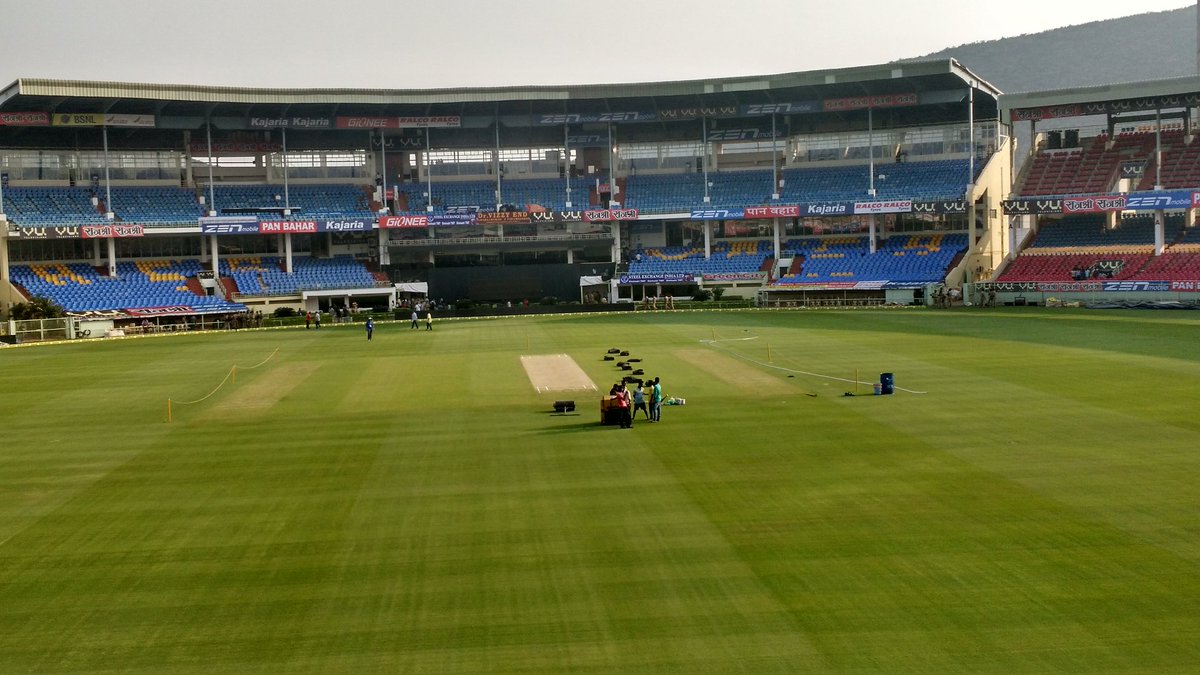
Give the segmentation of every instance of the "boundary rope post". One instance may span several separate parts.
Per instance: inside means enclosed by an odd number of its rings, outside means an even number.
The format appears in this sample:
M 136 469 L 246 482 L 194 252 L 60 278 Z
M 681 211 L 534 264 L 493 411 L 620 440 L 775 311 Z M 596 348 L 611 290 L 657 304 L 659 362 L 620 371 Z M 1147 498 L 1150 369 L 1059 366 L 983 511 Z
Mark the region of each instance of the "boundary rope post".
M 172 415 L 172 402 L 170 398 L 168 398 L 167 403 L 167 423 L 172 423 L 173 420 Z

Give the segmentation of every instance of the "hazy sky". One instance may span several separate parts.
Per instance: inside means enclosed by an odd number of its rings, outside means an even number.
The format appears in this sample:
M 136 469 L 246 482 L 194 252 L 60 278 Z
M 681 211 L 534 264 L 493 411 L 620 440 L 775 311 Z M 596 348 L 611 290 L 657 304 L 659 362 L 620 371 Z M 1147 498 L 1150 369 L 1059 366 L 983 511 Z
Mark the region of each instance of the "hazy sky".
M 871 64 L 924 54 L 962 43 L 1005 37 L 1146 11 L 1174 9 L 1191 4 L 1185 0 L 1011 0 L 995 2 L 975 0 L 498 0 L 0 0 L 0 87 L 21 77 L 281 87 L 411 88 L 654 81 L 778 73 Z

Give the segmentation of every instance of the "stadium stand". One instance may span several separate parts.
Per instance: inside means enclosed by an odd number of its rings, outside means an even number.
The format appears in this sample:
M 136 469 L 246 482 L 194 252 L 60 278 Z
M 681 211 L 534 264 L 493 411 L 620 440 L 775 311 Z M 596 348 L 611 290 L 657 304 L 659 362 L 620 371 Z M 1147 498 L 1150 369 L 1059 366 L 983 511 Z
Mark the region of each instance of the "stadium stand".
M 1152 190 L 1156 173 L 1153 162 L 1155 137 L 1153 133 L 1140 132 L 1118 134 L 1110 145 L 1108 136 L 1104 134 L 1094 137 L 1081 148 L 1046 150 L 1035 154 L 1018 193 L 1024 196 L 1053 196 L 1109 193 L 1115 189 L 1120 167 L 1123 162 L 1142 162 L 1146 169 L 1136 190 Z M 1200 146 L 1184 144 L 1181 130 L 1162 133 L 1163 148 L 1163 187 L 1191 187 L 1200 185 Z
M 290 294 L 304 290 L 369 288 L 377 286 L 377 281 L 369 270 L 351 257 L 343 256 L 328 259 L 294 258 L 292 275 L 284 272 L 282 262 L 278 257 L 262 257 L 226 258 L 220 261 L 221 274 L 232 278 L 236 285 L 235 292 L 248 296 L 260 296 Z
M 786 254 L 802 260 L 800 267 L 776 281 L 777 286 L 855 282 L 936 283 L 941 281 L 949 268 L 967 248 L 967 237 L 964 233 L 936 234 L 893 235 L 871 255 L 867 238 L 858 236 L 823 239 L 794 239 L 787 242 L 784 248 Z
M 363 187 L 352 185 L 295 185 L 289 187 L 287 202 L 297 217 L 332 217 L 361 216 L 372 212 Z M 280 209 L 284 207 L 284 188 L 279 185 L 221 185 L 214 188 L 214 204 L 220 212 L 259 209 Z
M 175 187 L 113 187 L 111 191 L 111 202 L 110 206 L 119 221 L 151 226 L 160 225 L 194 224 L 199 216 L 203 215 L 203 210 L 193 191 Z
M 1127 214 L 1119 219 L 1115 228 L 1106 229 L 1102 215 L 1070 216 L 1043 224 L 1034 241 L 1005 270 L 998 280 L 1002 282 L 1035 281 L 1066 281 L 1092 279 L 1171 281 L 1200 279 L 1200 228 L 1186 228 L 1183 214 L 1168 214 L 1165 226 L 1167 249 L 1162 256 L 1153 256 L 1154 236 L 1154 221 L 1151 215 Z
M 773 249 L 770 241 L 744 240 L 740 241 L 722 241 L 712 244 L 710 257 L 706 260 L 703 247 L 679 246 L 637 249 L 629 267 L 629 274 L 689 274 L 693 275 L 714 274 L 737 274 L 758 272 Z
M 875 166 L 876 175 L 875 186 L 877 199 L 906 199 L 921 200 L 958 199 L 963 196 L 968 180 L 969 160 L 942 160 L 938 161 L 885 164 Z M 785 183 L 780 199 L 786 203 L 853 201 L 867 199 L 867 187 L 870 181 L 869 166 L 863 165 L 846 167 L 789 169 L 782 172 Z
M 11 268 L 13 281 L 28 294 L 48 297 L 68 311 L 77 312 L 177 306 L 185 306 L 213 312 L 233 312 L 245 310 L 245 306 L 203 294 L 198 284 L 190 285 L 189 281 L 201 271 L 201 263 L 197 260 L 118 262 L 116 278 L 109 278 L 85 263 L 56 263 L 15 265 Z
M 92 190 L 88 188 L 74 187 L 19 187 L 5 190 L 5 209 L 10 220 L 20 225 L 33 226 L 73 226 L 95 224 L 103 224 L 107 222 L 100 207 L 92 203 Z

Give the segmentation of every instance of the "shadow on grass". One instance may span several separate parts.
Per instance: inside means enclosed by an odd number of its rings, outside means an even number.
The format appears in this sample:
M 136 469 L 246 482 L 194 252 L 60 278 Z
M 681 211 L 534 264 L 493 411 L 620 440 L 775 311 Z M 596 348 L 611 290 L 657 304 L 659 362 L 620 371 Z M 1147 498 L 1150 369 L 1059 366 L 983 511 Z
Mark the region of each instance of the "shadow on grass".
M 546 418 L 544 428 L 536 429 L 537 434 L 563 434 L 578 433 L 588 431 L 600 431 L 617 427 L 611 425 L 607 426 L 601 425 L 596 417 L 592 415 L 585 415 L 580 412 L 557 413 L 552 412 L 548 413 L 537 413 L 537 416 Z

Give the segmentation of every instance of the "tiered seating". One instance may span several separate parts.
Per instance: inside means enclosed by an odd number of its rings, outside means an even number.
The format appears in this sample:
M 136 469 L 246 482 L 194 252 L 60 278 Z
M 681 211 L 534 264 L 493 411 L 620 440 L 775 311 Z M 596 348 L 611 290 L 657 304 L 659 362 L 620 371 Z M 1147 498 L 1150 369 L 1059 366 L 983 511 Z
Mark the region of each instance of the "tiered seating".
M 1102 250 L 1118 252 L 1138 252 L 1147 250 L 1154 245 L 1154 221 L 1152 215 L 1127 215 L 1119 219 L 1116 229 L 1106 229 L 1104 215 L 1067 216 L 1055 221 L 1046 222 L 1041 227 L 1034 242 L 1027 250 L 1027 254 L 1071 253 L 1084 249 L 1093 251 Z M 1183 215 L 1171 214 L 1165 223 L 1166 241 L 1173 241 L 1183 223 Z
M 204 213 L 193 191 L 175 187 L 113 187 L 111 191 L 111 203 L 109 207 L 116 214 L 118 221 L 147 225 L 196 224 L 196 219 Z
M 1062 282 L 1075 280 L 1072 273 L 1074 270 L 1091 268 L 1099 262 L 1119 261 L 1123 263 L 1119 271 L 1114 271 L 1110 279 L 1119 280 L 1132 279 L 1138 276 L 1138 271 L 1151 258 L 1151 253 L 1127 253 L 1095 251 L 1091 252 L 1064 253 L 1043 255 L 1032 255 L 1026 252 L 1012 262 L 998 280 L 1004 282 L 1035 281 L 1051 281 Z
M 819 284 L 857 282 L 932 283 L 941 282 L 955 258 L 967 248 L 966 234 L 893 235 L 873 255 L 869 251 L 869 241 L 864 237 L 788 240 L 785 250 L 794 257 L 803 256 L 803 263 L 800 269 L 780 278 L 776 285 Z
M 524 209 L 526 205 L 538 205 L 553 210 L 561 210 L 565 208 L 566 194 L 566 179 L 513 179 L 501 181 L 503 203 L 512 204 L 519 209 Z M 574 178 L 571 182 L 571 200 L 573 209 L 586 209 L 589 205 L 591 181 Z M 435 197 L 438 191 L 435 185 Z M 494 209 L 494 200 L 490 207 Z
M 1002 274 L 998 281 L 1074 281 L 1078 270 L 1102 271 L 1107 281 L 1107 272 L 1113 272 L 1111 279 L 1157 281 L 1200 280 L 1200 228 L 1184 229 L 1185 217 L 1181 214 L 1168 214 L 1164 227 L 1168 247 L 1162 256 L 1153 256 L 1154 236 L 1154 216 L 1147 214 L 1127 214 L 1118 220 L 1117 228 L 1105 229 L 1103 216 L 1072 216 L 1043 224 L 1034 242 Z M 1121 261 L 1120 270 L 1114 270 L 1113 261 Z M 1105 263 L 1102 270 L 1096 267 L 1096 263 Z
M 376 286 L 375 278 L 367 268 L 352 258 L 339 256 L 329 259 L 293 258 L 293 273 L 290 275 L 283 271 L 282 261 L 275 257 L 226 258 L 220 261 L 221 275 L 234 278 L 239 294 L 250 296 L 292 294 L 304 290 L 372 288 Z
M 68 311 L 75 312 L 175 306 L 188 306 L 207 312 L 244 311 L 244 305 L 229 303 L 220 298 L 198 295 L 188 288 L 186 280 L 200 272 L 201 264 L 197 260 L 118 262 L 117 279 L 110 279 L 84 263 L 59 263 L 12 266 L 12 279 L 30 294 L 48 297 Z
M 882 164 L 876 165 L 876 199 L 901 199 L 930 200 L 962 198 L 968 181 L 969 160 L 943 160 L 941 161 Z M 780 199 L 786 203 L 854 201 L 867 199 L 867 191 L 870 180 L 869 166 L 862 165 L 849 167 L 789 169 L 782 172 L 785 183 Z M 977 164 L 976 171 L 983 167 Z
M 625 206 L 647 212 L 682 212 L 703 207 L 704 183 L 704 175 L 693 173 L 672 174 L 634 175 L 627 180 L 627 192 Z
M 336 217 L 359 216 L 370 213 L 370 206 L 362 187 L 351 185 L 295 185 L 288 188 L 288 203 L 298 217 Z M 230 185 L 215 187 L 215 205 L 218 210 L 280 208 L 285 206 L 283 198 L 284 188 L 280 185 Z
M 1149 261 L 1133 279 L 1164 281 L 1200 281 L 1200 244 L 1197 244 L 1195 250 L 1176 252 L 1177 247 L 1173 247 L 1161 256 L 1152 257 Z
M 1184 144 L 1182 131 L 1163 134 L 1163 146 L 1161 179 L 1163 189 L 1171 189 L 1200 187 L 1200 142 Z M 1141 191 L 1152 190 L 1158 177 L 1158 172 L 1152 159 L 1146 166 L 1146 170 L 1137 188 Z
M 567 183 L 565 179 L 506 179 L 501 182 L 501 203 L 513 205 L 523 211 L 527 205 L 536 205 L 555 211 L 565 209 Z M 433 184 L 434 213 L 444 213 L 448 207 L 471 206 L 483 211 L 493 211 L 496 207 L 496 181 L 467 180 L 469 181 L 437 182 Z M 426 213 L 427 200 L 424 194 L 428 189 L 428 184 L 404 183 L 395 187 L 406 197 L 408 213 Z M 583 179 L 571 179 L 571 209 L 585 209 L 590 207 L 591 182 Z
M 1132 160 L 1148 160 L 1153 153 L 1155 135 L 1148 133 L 1118 134 L 1111 148 L 1107 147 L 1109 139 L 1107 135 L 1096 136 L 1081 149 L 1043 151 L 1035 156 L 1018 194 L 1027 196 L 1089 194 L 1100 194 L 1112 191 L 1120 162 Z
M 773 246 L 769 240 L 716 241 L 712 246 L 710 258 L 704 259 L 704 248 L 681 246 L 639 249 L 634 252 L 634 257 L 629 267 L 629 274 L 688 274 L 692 275 L 753 273 L 760 270 L 766 257 L 771 255 Z
M 89 188 L 69 187 L 37 188 L 17 187 L 4 190 L 4 205 L 7 216 L 11 221 L 21 225 L 32 226 L 72 226 L 107 223 L 104 216 L 92 202 L 92 192 Z

